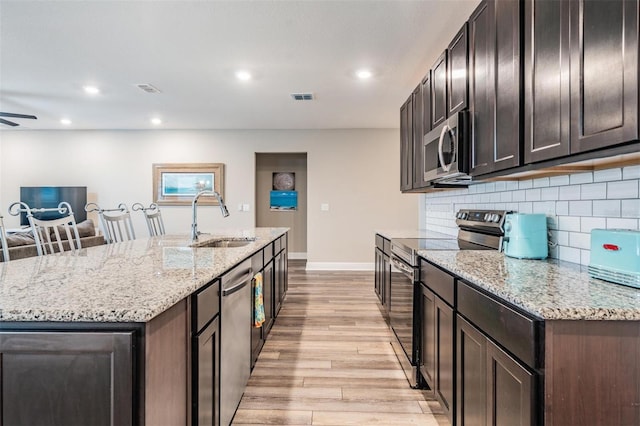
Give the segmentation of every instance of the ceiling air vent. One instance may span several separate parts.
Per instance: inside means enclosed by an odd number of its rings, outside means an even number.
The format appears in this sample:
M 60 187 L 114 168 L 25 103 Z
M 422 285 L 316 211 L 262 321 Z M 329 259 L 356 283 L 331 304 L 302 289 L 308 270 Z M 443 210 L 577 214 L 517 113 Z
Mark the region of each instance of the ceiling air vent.
M 314 96 L 313 93 L 293 93 L 289 95 L 295 100 L 298 101 L 309 101 L 314 100 Z
M 161 93 L 161 91 L 157 88 L 150 84 L 146 83 L 141 83 L 143 84 L 136 84 L 137 87 L 147 93 L 155 94 L 157 93 Z

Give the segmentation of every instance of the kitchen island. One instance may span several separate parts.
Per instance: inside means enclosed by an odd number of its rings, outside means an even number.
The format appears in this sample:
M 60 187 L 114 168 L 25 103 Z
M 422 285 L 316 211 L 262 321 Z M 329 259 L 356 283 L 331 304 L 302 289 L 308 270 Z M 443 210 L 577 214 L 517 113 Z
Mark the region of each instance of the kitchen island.
M 196 392 L 193 361 L 194 335 L 200 325 L 204 299 L 219 303 L 218 291 L 210 291 L 221 282 L 217 279 L 246 259 L 259 258 L 259 266 L 271 260 L 262 257 L 286 252 L 286 228 L 258 228 L 215 234 L 203 234 L 194 246 L 187 236 L 163 236 L 89 248 L 76 252 L 0 263 L 0 375 L 2 379 L 0 412 L 6 424 L 119 424 L 161 425 L 190 424 L 194 411 L 191 395 Z M 240 247 L 215 248 L 206 246 L 219 239 L 246 240 L 247 244 Z
M 552 260 L 516 260 L 496 251 L 420 251 L 423 316 L 419 330 L 425 353 L 450 353 L 451 360 L 432 359 L 427 355 L 421 371 L 452 378 L 452 402 L 456 424 L 494 424 L 495 418 L 507 419 L 507 424 L 584 425 L 640 425 L 640 290 L 591 278 L 583 266 Z M 446 351 L 441 348 L 443 328 L 430 318 L 432 300 L 452 314 Z M 453 288 L 454 302 L 445 305 L 438 292 L 443 288 L 442 282 Z

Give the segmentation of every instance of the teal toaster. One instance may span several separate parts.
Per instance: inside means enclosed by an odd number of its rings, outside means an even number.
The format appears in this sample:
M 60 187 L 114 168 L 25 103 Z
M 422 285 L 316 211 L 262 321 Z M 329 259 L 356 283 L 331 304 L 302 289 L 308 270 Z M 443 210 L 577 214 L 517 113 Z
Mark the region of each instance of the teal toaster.
M 593 277 L 619 284 L 640 288 L 640 231 L 636 230 L 614 229 L 592 229 L 591 234 L 591 242 L 590 263 L 588 267 L 589 274 Z

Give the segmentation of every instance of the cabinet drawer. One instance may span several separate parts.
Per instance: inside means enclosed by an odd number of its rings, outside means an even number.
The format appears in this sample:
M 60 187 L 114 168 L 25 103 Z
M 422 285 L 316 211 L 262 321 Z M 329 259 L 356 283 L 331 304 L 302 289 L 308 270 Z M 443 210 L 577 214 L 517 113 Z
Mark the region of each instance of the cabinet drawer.
M 535 368 L 542 367 L 542 349 L 539 340 L 540 335 L 541 321 L 526 316 L 518 312 L 490 297 L 476 290 L 460 280 L 457 289 L 458 301 L 458 312 L 468 319 L 484 332 L 529 366 Z
M 213 284 L 203 290 L 195 295 L 195 306 L 196 332 L 200 331 L 213 317 L 219 313 L 220 306 L 219 301 L 220 281 L 216 280 Z
M 379 250 L 384 250 L 384 238 L 378 234 L 376 234 L 375 237 L 375 242 L 376 248 L 381 249 Z
M 281 243 L 282 237 L 280 237 L 274 241 L 274 253 L 276 254 L 280 252 L 282 248 L 282 241 Z
M 421 261 L 420 274 L 420 281 L 451 306 L 454 306 L 455 296 L 455 281 L 453 276 L 433 265 L 425 261 Z
M 257 272 L 262 270 L 264 266 L 263 255 L 263 250 L 261 250 L 257 252 L 251 257 L 252 269 Z

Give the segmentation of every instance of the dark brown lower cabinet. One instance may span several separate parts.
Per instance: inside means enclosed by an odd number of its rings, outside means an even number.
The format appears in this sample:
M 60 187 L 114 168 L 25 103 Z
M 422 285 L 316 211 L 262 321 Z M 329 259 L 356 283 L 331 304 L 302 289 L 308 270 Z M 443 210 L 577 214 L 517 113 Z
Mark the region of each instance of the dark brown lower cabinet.
M 457 321 L 457 425 L 533 426 L 537 424 L 535 415 L 536 387 L 535 375 L 487 338 L 484 334 L 459 315 Z
M 434 393 L 451 422 L 453 422 L 453 406 L 455 397 L 454 386 L 455 353 L 454 348 L 455 333 L 454 322 L 455 315 L 453 309 L 429 289 L 425 286 L 421 285 L 422 300 L 421 305 L 422 311 L 420 372 L 427 383 Z
M 1 425 L 106 425 L 134 425 L 133 386 L 134 381 L 133 342 L 133 332 L 94 332 L 78 333 L 56 332 L 1 332 L 0 337 L 0 403 Z
M 286 294 L 286 280 L 287 276 L 286 271 L 286 260 L 287 255 L 285 251 L 282 251 L 274 257 L 274 287 L 278 287 L 275 291 L 277 308 L 276 313 L 280 310 Z

